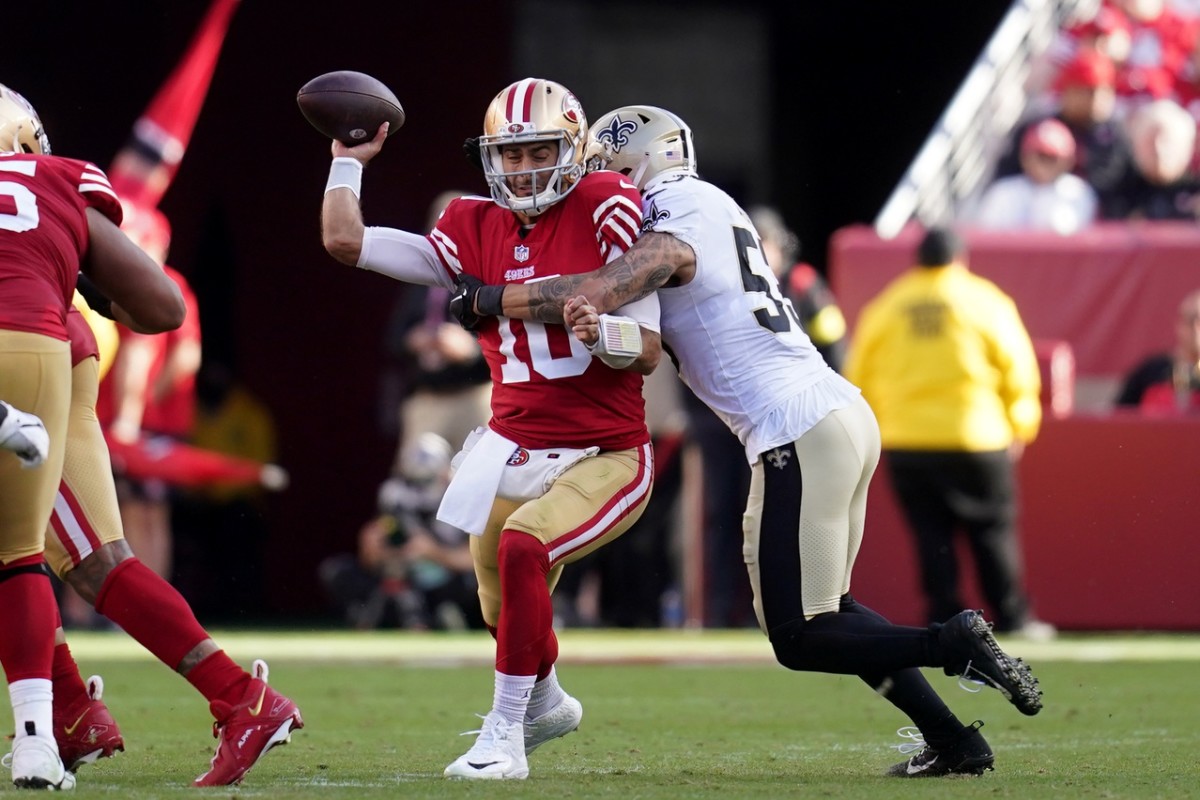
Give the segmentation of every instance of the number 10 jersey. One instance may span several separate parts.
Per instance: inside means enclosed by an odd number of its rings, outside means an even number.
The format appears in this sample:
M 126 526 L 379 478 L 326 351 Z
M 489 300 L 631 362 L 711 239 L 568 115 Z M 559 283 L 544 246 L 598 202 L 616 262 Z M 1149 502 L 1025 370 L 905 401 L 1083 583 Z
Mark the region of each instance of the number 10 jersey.
M 603 450 L 625 450 L 648 442 L 640 373 L 612 369 L 594 357 L 565 326 L 497 317 L 481 324 L 479 340 L 493 379 L 491 428 L 527 449 L 599 447 Z M 640 214 L 638 190 L 614 172 L 597 172 L 585 176 L 570 194 L 536 218 L 536 224 L 524 230 L 516 216 L 487 197 L 463 197 L 451 202 L 428 237 L 444 266 L 453 274 L 468 273 L 490 284 L 522 283 L 561 275 L 588 272 L 604 264 L 611 249 L 627 250 L 637 237 Z

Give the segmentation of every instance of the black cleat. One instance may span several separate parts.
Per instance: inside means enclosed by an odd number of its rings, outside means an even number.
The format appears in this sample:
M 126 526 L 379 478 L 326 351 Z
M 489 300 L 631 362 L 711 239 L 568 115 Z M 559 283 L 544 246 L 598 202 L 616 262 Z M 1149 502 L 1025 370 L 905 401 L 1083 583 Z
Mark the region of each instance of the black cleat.
M 940 629 L 939 642 L 946 657 L 945 674 L 985 683 L 997 689 L 1024 715 L 1036 715 L 1042 708 L 1041 692 L 1029 666 L 1020 659 L 1012 658 L 1000 648 L 981 612 L 973 610 L 964 610 L 947 621 Z
M 948 748 L 937 749 L 925 743 L 919 733 L 901 733 L 916 740 L 920 750 L 908 760 L 892 766 L 887 772 L 887 776 L 908 778 L 923 777 L 941 777 L 953 775 L 970 775 L 981 776 L 985 771 L 993 769 L 994 754 L 978 730 L 983 725 L 982 721 L 976 721 L 962 731 L 957 742 Z M 910 748 L 915 745 L 900 746 Z

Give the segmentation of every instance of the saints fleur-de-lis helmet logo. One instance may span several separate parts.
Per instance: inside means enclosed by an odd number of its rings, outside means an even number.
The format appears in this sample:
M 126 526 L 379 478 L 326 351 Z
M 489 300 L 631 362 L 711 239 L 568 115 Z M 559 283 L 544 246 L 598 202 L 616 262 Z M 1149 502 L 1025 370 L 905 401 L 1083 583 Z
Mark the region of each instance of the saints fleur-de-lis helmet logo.
M 621 148 L 629 143 L 629 136 L 637 130 L 637 124 L 632 120 L 622 119 L 620 115 L 615 115 L 607 126 L 602 129 L 593 132 L 593 136 L 599 141 L 606 144 L 615 152 L 620 152 Z

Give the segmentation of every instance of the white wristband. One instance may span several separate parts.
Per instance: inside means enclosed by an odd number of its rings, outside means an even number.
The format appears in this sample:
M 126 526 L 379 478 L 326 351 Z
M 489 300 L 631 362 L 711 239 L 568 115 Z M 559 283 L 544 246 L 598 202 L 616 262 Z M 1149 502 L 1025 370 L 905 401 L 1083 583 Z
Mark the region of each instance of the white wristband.
M 329 176 L 325 190 L 326 193 L 336 188 L 348 188 L 358 199 L 360 196 L 363 165 L 358 159 L 350 157 L 337 157 L 332 160 Z

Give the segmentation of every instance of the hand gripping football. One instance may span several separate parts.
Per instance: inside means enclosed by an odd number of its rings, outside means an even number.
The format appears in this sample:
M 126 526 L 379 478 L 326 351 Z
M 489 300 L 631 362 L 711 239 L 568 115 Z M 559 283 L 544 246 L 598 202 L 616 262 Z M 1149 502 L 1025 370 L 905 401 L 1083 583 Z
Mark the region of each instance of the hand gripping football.
M 405 123 L 405 113 L 393 92 L 379 80 L 360 72 L 343 70 L 323 74 L 307 82 L 297 93 L 297 102 L 304 117 L 321 133 L 351 146 L 371 140 L 382 123 L 389 122 L 389 136 Z

